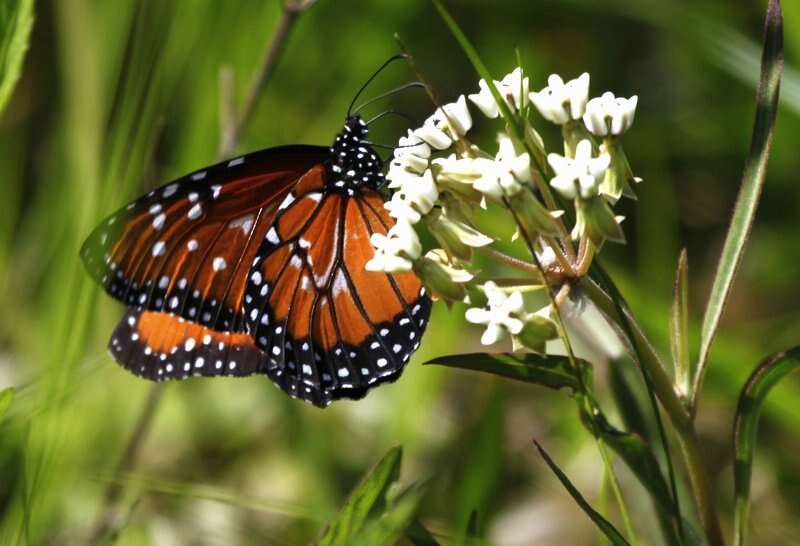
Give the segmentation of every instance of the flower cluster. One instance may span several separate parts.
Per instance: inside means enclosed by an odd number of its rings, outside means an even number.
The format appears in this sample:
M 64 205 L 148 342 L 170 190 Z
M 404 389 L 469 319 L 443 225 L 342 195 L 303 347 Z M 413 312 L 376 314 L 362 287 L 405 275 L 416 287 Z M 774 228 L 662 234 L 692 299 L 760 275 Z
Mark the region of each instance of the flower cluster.
M 542 90 L 530 91 L 530 80 L 518 67 L 500 81 L 479 81 L 478 91 L 441 106 L 417 128 L 398 141 L 387 176 L 393 197 L 384 205 L 396 224 L 385 234 L 374 234 L 371 240 L 376 253 L 367 265 L 368 270 L 394 273 L 414 271 L 433 295 L 450 304 L 470 301 L 470 293 L 487 304 L 466 310 L 467 321 L 487 327 L 480 341 L 492 345 L 510 334 L 515 345 L 535 350 L 557 335 L 550 300 L 541 297 L 549 274 L 570 280 L 584 275 L 593 256 L 606 241 L 625 242 L 620 216 L 615 215 L 612 208 L 622 196 L 634 197 L 631 182 L 636 182 L 620 141 L 634 120 L 638 97 L 618 98 L 608 91 L 597 98 L 589 98 L 590 76 L 585 73 L 569 82 L 551 74 Z M 492 246 L 497 241 L 485 234 L 475 222 L 475 208 L 499 207 L 509 213 L 541 274 L 503 288 L 474 267 L 474 250 Z M 473 124 L 472 107 L 489 119 L 503 118 L 505 129 L 497 133 L 495 150 L 482 149 L 467 139 Z M 548 122 L 559 125 L 563 139 L 563 153 L 549 153 L 531 120 L 534 108 Z M 427 231 L 439 245 L 425 252 L 418 236 L 421 230 Z M 570 202 L 574 213 L 561 210 Z M 566 218 L 575 218 L 569 227 Z

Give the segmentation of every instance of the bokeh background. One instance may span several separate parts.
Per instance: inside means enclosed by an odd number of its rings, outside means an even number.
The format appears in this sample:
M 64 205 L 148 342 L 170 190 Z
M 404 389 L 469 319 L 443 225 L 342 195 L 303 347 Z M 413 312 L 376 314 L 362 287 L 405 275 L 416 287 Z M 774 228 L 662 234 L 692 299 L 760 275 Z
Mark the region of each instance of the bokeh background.
M 220 69 L 233 70 L 235 104 L 240 105 L 280 15 L 278 1 L 224 0 L 63 0 L 37 2 L 34 28 L 22 76 L 0 123 L 0 387 L 17 386 L 17 396 L 0 430 L 0 544 L 80 544 L 107 505 L 103 495 L 112 480 L 125 483 L 116 545 L 285 545 L 310 543 L 362 474 L 392 445 L 404 446 L 403 483 L 430 480 L 420 519 L 444 542 L 464 528 L 472 509 L 479 510 L 478 531 L 489 543 L 509 546 L 597 543 L 597 533 L 535 454 L 530 438 L 539 439 L 591 501 L 597 498 L 602 467 L 595 444 L 578 422 L 573 402 L 565 394 L 420 364 L 430 357 L 478 349 L 479 331 L 463 323 L 463 308 L 437 305 L 422 347 L 398 383 L 382 387 L 360 402 L 338 402 L 324 412 L 288 398 L 263 379 L 195 379 L 167 385 L 133 471 L 120 476 L 114 472 L 151 386 L 118 368 L 104 349 L 121 309 L 88 281 L 76 252 L 97 219 L 147 189 L 216 160 L 220 134 Z M 605 248 L 601 256 L 658 347 L 668 357 L 667 324 L 673 274 L 680 248 L 688 248 L 693 318 L 697 329 L 736 193 L 751 132 L 764 2 L 647 0 L 453 1 L 447 4 L 496 77 L 514 68 L 517 47 L 535 90 L 552 71 L 570 77 L 590 71 L 593 91 L 639 96 L 638 120 L 624 142 L 635 172 L 644 178 L 637 203 L 625 203 L 628 245 Z M 419 68 L 445 101 L 476 89 L 478 78 L 428 1 L 319 0 L 298 22 L 237 148 L 241 152 L 290 143 L 327 144 L 339 129 L 352 95 L 381 62 L 397 51 L 396 31 L 416 56 Z M 731 436 L 736 397 L 747 375 L 762 357 L 800 341 L 800 193 L 798 189 L 800 116 L 800 2 L 785 1 L 787 67 L 769 175 L 750 244 L 715 346 L 700 408 L 699 428 L 728 530 L 732 508 Z M 794 378 L 777 387 L 766 406 L 755 467 L 752 544 L 800 544 L 800 383 Z M 620 467 L 620 478 L 643 540 L 659 544 L 650 507 L 637 483 Z M 420 122 L 433 110 L 423 94 L 410 91 L 374 106 L 399 109 Z M 369 97 L 414 77 L 400 62 L 370 86 Z M 375 141 L 392 143 L 408 126 L 404 120 L 387 118 L 376 126 Z M 482 138 L 491 141 L 490 124 L 481 123 Z M 553 148 L 556 133 L 543 130 Z

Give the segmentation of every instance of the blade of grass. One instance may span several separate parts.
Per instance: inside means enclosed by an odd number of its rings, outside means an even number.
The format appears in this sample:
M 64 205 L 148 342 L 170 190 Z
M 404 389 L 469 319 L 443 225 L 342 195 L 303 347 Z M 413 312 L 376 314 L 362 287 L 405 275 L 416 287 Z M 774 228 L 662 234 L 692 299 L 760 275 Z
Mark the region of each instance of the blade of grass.
M 420 486 L 412 486 L 397 499 L 381 514 L 366 523 L 362 530 L 353 535 L 347 542 L 348 546 L 377 545 L 387 545 L 394 544 L 405 532 L 410 526 L 419 509 L 419 506 L 424 495 L 424 488 Z
M 21 75 L 24 59 L 28 48 L 30 36 L 34 20 L 34 0 L 17 0 L 10 2 L 4 2 L 0 12 L 0 113 L 4 108 L 10 98 L 14 88 Z
M 686 249 L 682 249 L 679 259 L 674 283 L 673 300 L 670 321 L 670 331 L 671 349 L 675 374 L 675 386 L 679 393 L 685 397 L 689 396 L 691 385 L 692 372 L 689 353 L 688 326 L 688 270 Z
M 415 546 L 440 546 L 434 535 L 426 528 L 422 524 L 417 518 L 406 528 L 405 537 Z
M 371 511 L 382 502 L 389 486 L 398 479 L 402 455 L 402 450 L 399 446 L 390 450 L 366 475 L 353 491 L 340 512 L 327 526 L 316 544 L 320 546 L 339 546 L 349 544 L 352 537 L 362 529 Z
M 4 416 L 11 404 L 13 400 L 16 391 L 12 388 L 7 388 L 0 391 L 0 423 L 2 423 Z
M 694 412 L 707 365 L 709 352 L 736 275 L 754 219 L 760 196 L 764 184 L 778 106 L 779 92 L 783 66 L 783 29 L 782 14 L 779 0 L 769 0 L 765 21 L 761 73 L 757 92 L 755 121 L 749 153 L 746 161 L 740 190 L 718 265 L 702 324 L 700 350 L 692 387 L 690 410 Z
M 616 528 L 600 514 L 594 510 L 569 479 L 554 462 L 542 447 L 538 441 L 534 440 L 534 444 L 549 467 L 576 502 L 590 518 L 601 532 L 616 546 L 630 546 L 629 544 Z
M 739 397 L 734 425 L 734 489 L 735 497 L 734 542 L 735 546 L 744 546 L 747 534 L 750 486 L 755 443 L 757 439 L 758 422 L 764 402 L 772 388 L 782 379 L 792 372 L 800 369 L 800 345 L 769 357 L 759 364 L 746 383 Z

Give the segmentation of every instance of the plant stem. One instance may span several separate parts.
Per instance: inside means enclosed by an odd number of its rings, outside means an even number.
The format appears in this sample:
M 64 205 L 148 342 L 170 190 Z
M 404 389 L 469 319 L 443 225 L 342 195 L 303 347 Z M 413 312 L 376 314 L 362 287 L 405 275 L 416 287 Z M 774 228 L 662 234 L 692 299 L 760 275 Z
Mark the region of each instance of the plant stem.
M 713 501 L 713 497 L 707 471 L 703 462 L 694 427 L 693 419 L 676 393 L 660 359 L 638 323 L 628 309 L 622 309 L 626 316 L 621 318 L 612 298 L 607 294 L 588 277 L 584 277 L 579 284 L 587 295 L 603 313 L 625 330 L 630 332 L 630 341 L 639 350 L 635 351 L 641 355 L 640 363 L 649 375 L 654 390 L 664 409 L 671 421 L 680 441 L 684 460 L 689 476 L 693 494 L 709 546 L 724 546 L 724 541 L 718 515 Z
M 164 392 L 163 385 L 159 383 L 151 386 L 139 416 L 112 479 L 105 492 L 103 504 L 106 508 L 95 521 L 89 533 L 88 544 L 99 544 L 119 525 L 120 515 L 120 508 L 119 504 L 123 491 L 123 485 L 116 478 L 131 471 L 136 465 L 144 438 L 152 423 L 157 408 Z
M 281 18 L 265 50 L 260 67 L 251 85 L 243 105 L 235 121 L 223 134 L 220 149 L 220 158 L 228 157 L 234 150 L 239 139 L 241 130 L 251 117 L 258 99 L 273 73 L 286 43 L 299 15 L 314 4 L 316 0 L 288 0 L 282 4 Z
M 596 409 L 592 396 L 583 380 L 583 372 L 573 350 L 564 321 L 561 314 L 558 298 L 545 274 L 535 250 L 533 242 L 520 221 L 516 213 L 509 203 L 504 199 L 506 207 L 511 213 L 518 227 L 519 232 L 526 244 L 531 256 L 542 275 L 553 310 L 555 322 L 566 350 L 571 366 L 576 370 L 580 385 L 581 393 L 577 402 L 583 406 L 582 410 L 588 417 L 590 432 L 595 439 L 606 471 L 610 479 L 611 486 L 620 510 L 628 538 L 634 546 L 638 543 L 622 493 L 613 470 L 613 466 L 595 421 Z
M 251 85 L 244 105 L 239 115 L 232 123 L 230 119 L 224 119 L 230 112 L 222 111 L 220 158 L 227 156 L 235 149 L 242 129 L 250 118 L 258 98 L 263 91 L 272 74 L 292 28 L 300 13 L 312 6 L 316 0 L 287 0 L 283 5 L 281 18 L 276 29 L 268 41 L 262 63 Z M 141 412 L 138 417 L 117 467 L 115 477 L 132 470 L 136 467 L 141 447 L 151 426 L 163 393 L 163 385 L 158 383 L 151 386 Z M 113 480 L 107 487 L 104 496 L 103 510 L 99 514 L 90 528 L 88 544 L 99 544 L 115 531 L 119 517 L 119 505 L 123 491 L 123 485 Z M 221 86 L 230 85 L 230 78 L 223 69 Z M 223 110 L 228 109 L 224 101 L 221 105 Z

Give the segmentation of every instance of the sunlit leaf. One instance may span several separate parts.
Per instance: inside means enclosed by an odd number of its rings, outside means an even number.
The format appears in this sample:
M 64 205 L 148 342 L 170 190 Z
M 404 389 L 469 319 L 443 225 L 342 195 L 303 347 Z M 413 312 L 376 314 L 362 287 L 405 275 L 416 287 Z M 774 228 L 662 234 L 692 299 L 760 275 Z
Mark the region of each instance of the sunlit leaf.
M 384 499 L 388 487 L 398 479 L 402 455 L 402 450 L 399 446 L 390 450 L 365 476 L 352 493 L 341 510 L 327 526 L 317 544 L 321 546 L 336 546 L 349 544 L 352 537 L 362 529 L 372 509 Z
M 418 486 L 410 488 L 397 498 L 384 512 L 365 522 L 362 529 L 351 536 L 346 542 L 347 546 L 386 545 L 394 544 L 406 531 L 410 526 L 418 511 L 419 505 L 424 494 L 423 487 Z
M 434 364 L 467 370 L 477 371 L 501 376 L 519 381 L 537 384 L 554 389 L 568 387 L 574 392 L 580 390 L 580 379 L 570 364 L 568 357 L 564 356 L 533 353 L 512 354 L 508 353 L 491 354 L 483 353 L 471 353 L 469 354 L 443 356 L 430 360 L 425 364 Z M 589 370 L 589 364 L 583 361 L 584 368 Z
M 679 258 L 674 285 L 670 322 L 670 335 L 672 356 L 675 372 L 675 383 L 678 391 L 688 395 L 691 384 L 692 375 L 690 365 L 688 331 L 688 269 L 686 249 L 683 249 Z
M 0 3 L 0 113 L 4 109 L 21 74 L 23 63 L 28 46 L 34 18 L 33 0 L 10 0 Z
M 7 388 L 0 391 L 0 423 L 2 423 L 3 418 L 8 409 L 9 408 L 14 397 L 15 391 L 13 388 Z
M 601 514 L 594 510 L 591 506 L 560 469 L 554 462 L 538 442 L 533 440 L 539 452 L 547 464 L 576 502 L 590 518 L 601 532 L 616 546 L 629 546 L 628 542 L 610 522 L 604 518 Z
M 764 402 L 771 389 L 788 374 L 800 368 L 800 345 L 784 352 L 773 355 L 762 362 L 750 376 L 739 397 L 734 426 L 734 449 L 735 453 L 734 474 L 735 481 L 734 488 L 736 501 L 735 518 L 735 546 L 744 546 L 748 521 L 750 485 L 752 470 L 754 448 L 757 437 L 758 422 Z
M 757 92 L 755 121 L 749 153 L 745 165 L 740 190 L 719 262 L 704 316 L 701 332 L 701 344 L 692 391 L 693 401 L 699 393 L 707 363 L 708 355 L 750 232 L 765 179 L 777 112 L 781 77 L 783 68 L 783 23 L 779 0 L 770 0 L 766 16 L 760 80 Z

